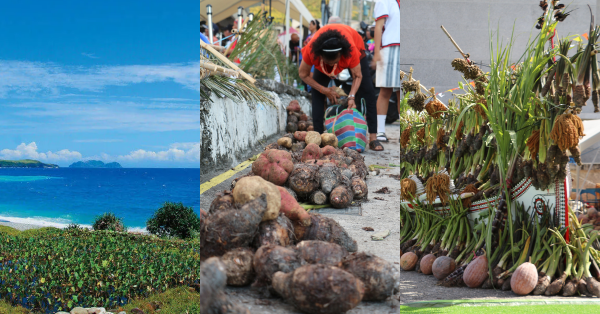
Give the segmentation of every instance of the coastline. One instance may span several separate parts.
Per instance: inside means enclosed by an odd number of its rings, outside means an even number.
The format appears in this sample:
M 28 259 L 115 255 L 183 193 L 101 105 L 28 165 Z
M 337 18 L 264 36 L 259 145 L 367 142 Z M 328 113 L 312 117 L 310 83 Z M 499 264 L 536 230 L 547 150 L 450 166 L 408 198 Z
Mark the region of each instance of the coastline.
M 18 223 L 2 221 L 0 221 L 0 225 L 10 227 L 16 229 L 20 231 L 43 228 L 44 226 L 30 224 Z

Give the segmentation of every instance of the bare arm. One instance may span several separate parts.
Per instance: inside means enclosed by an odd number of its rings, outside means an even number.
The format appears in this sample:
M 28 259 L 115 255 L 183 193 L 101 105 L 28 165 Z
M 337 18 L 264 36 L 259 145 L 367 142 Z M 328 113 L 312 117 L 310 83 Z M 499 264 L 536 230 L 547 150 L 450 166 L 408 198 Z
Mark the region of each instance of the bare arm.
M 376 23 L 374 33 L 374 55 L 373 62 L 376 62 L 380 60 L 380 51 L 382 44 L 382 38 L 383 28 L 385 24 L 385 18 L 382 18 L 376 21 Z
M 337 94 L 328 88 L 317 83 L 313 78 L 310 71 L 312 67 L 306 63 L 302 59 L 299 69 L 299 75 L 303 82 L 307 84 L 317 91 L 327 96 L 328 100 L 329 98 L 332 103 L 337 103 Z
M 351 75 L 352 73 L 353 81 L 352 86 L 350 91 L 350 95 L 355 95 L 359 88 L 362 81 L 362 76 L 361 67 L 359 63 L 356 67 L 350 69 Z M 356 99 L 349 99 L 348 104 L 348 108 L 351 109 L 356 107 L 355 100 Z

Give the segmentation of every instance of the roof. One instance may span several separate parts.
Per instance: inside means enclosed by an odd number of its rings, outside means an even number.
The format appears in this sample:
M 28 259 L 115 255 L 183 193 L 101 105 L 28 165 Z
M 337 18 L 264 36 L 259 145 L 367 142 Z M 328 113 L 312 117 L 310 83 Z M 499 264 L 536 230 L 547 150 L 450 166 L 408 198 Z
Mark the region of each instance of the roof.
M 250 7 L 262 3 L 261 0 L 203 0 L 201 3 L 200 13 L 201 19 L 206 20 L 206 5 L 212 5 L 213 16 L 212 17 L 213 23 L 217 23 L 237 13 L 238 7 L 241 6 L 244 8 Z M 309 26 L 310 21 L 314 19 L 311 13 L 302 2 L 301 0 L 289 0 L 290 6 L 290 18 L 299 21 L 301 14 L 303 19 L 302 23 L 305 27 Z M 280 12 L 285 13 L 286 4 L 286 0 L 272 0 L 272 8 L 276 9 Z M 268 11 L 268 2 L 265 6 Z

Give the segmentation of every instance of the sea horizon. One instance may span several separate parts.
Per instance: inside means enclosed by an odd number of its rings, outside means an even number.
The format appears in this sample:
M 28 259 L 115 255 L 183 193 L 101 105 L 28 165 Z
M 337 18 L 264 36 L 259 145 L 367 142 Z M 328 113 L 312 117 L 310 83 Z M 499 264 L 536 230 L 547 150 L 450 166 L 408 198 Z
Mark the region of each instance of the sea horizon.
M 111 212 L 122 218 L 125 225 L 130 231 L 145 231 L 147 219 L 166 202 L 181 203 L 192 208 L 199 214 L 200 200 L 199 190 L 200 178 L 199 168 L 65 168 L 0 168 L 0 220 L 14 223 L 63 228 L 72 223 L 91 228 L 94 218 L 106 212 Z

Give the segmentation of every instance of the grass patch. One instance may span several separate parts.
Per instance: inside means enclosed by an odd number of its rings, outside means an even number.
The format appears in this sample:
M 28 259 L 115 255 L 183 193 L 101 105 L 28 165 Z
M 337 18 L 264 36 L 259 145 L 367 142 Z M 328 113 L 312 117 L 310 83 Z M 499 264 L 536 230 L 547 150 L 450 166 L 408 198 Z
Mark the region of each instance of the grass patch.
M 15 306 L 19 305 L 36 312 L 49 313 L 70 309 L 76 306 L 114 308 L 125 305 L 138 298 L 144 298 L 178 287 L 185 287 L 199 282 L 200 272 L 199 242 L 195 241 L 166 240 L 148 236 L 107 231 L 71 230 L 62 230 L 54 228 L 43 228 L 27 233 L 23 232 L 16 236 L 0 233 L 0 299 L 4 299 Z
M 405 306 L 400 306 L 400 313 L 424 313 L 447 314 L 464 314 L 468 313 L 487 314 L 512 314 L 517 313 L 540 314 L 552 313 L 555 314 L 569 314 L 576 313 L 578 314 L 599 313 L 600 305 L 595 304 L 585 305 L 561 304 L 557 304 L 555 305 L 521 305 L 511 306 L 507 305 L 501 306 L 452 306 L 436 308 L 421 308 Z
M 180 314 L 184 313 L 191 314 L 200 314 L 200 294 L 186 287 L 178 287 L 180 288 L 171 289 L 165 292 L 154 295 L 144 299 L 139 299 L 135 300 L 120 310 L 126 311 L 128 313 L 135 308 L 140 308 L 148 314 Z M 152 303 L 157 302 L 161 303 L 160 311 L 156 311 Z
M 31 312 L 20 306 L 14 307 L 8 303 L 4 301 L 0 300 L 0 314 L 28 314 Z
M 0 225 L 0 234 L 5 234 L 11 236 L 15 236 L 19 234 L 20 234 L 21 231 L 18 230 L 11 227 Z

